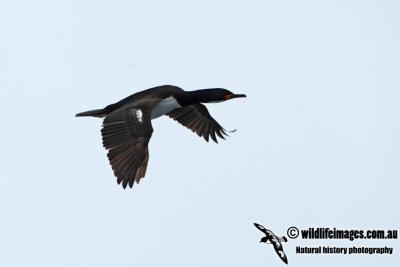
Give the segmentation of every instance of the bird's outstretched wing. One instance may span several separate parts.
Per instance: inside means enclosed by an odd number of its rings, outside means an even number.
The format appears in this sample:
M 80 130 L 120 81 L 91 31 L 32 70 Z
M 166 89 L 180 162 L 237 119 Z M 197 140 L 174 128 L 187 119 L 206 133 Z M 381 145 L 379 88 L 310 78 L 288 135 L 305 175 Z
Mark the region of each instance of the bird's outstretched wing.
M 103 122 L 102 135 L 104 147 L 109 150 L 107 155 L 119 185 L 121 182 L 124 189 L 128 184 L 131 188 L 136 180 L 137 184 L 145 175 L 149 158 L 148 147 L 148 143 L 151 137 L 153 130 L 151 123 L 151 110 L 142 103 L 124 106 L 107 115 Z
M 200 104 L 192 104 L 184 107 L 175 109 L 170 112 L 166 114 L 171 118 L 177 121 L 181 124 L 199 135 L 199 136 L 204 138 L 208 142 L 210 135 L 214 142 L 218 143 L 216 135 L 225 140 L 224 135 L 228 136 L 225 129 L 214 119 L 212 118 L 207 109 L 204 105 Z
M 253 224 L 261 231 L 267 235 L 272 235 L 270 234 L 274 235 L 271 230 L 267 229 L 261 225 L 256 223 Z
M 282 244 L 279 242 L 274 242 L 273 245 L 276 252 L 281 259 L 281 260 L 287 264 L 288 264 L 288 260 L 283 250 Z

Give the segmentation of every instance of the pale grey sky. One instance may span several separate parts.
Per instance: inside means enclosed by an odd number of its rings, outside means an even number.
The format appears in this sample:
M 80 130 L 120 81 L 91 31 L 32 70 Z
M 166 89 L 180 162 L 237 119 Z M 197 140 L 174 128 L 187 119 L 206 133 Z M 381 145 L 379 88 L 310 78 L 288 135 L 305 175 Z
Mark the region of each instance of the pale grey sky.
M 334 227 L 348 229 L 399 229 L 400 127 L 399 113 L 400 87 L 400 5 L 398 1 L 60 1 L 10 1 L 0 0 L 0 107 L 2 115 L 0 209 L 0 266 L 284 266 L 270 246 L 258 242 L 262 235 L 252 224 L 258 222 L 280 235 L 285 235 L 288 227 Z M 117 185 L 101 142 L 101 120 L 93 118 L 74 118 L 75 113 L 108 105 L 135 92 L 162 84 L 173 84 L 188 90 L 216 87 L 247 94 L 248 98 L 208 106 L 213 117 L 227 129 L 239 129 L 229 139 L 218 144 L 208 143 L 166 116 L 153 121 L 154 133 L 150 142 L 150 159 L 146 178 L 131 190 L 124 190 Z M 400 266 L 399 240 L 311 241 L 296 239 L 283 244 L 291 266 Z M 294 248 L 300 246 L 394 246 L 394 255 L 297 255 Z

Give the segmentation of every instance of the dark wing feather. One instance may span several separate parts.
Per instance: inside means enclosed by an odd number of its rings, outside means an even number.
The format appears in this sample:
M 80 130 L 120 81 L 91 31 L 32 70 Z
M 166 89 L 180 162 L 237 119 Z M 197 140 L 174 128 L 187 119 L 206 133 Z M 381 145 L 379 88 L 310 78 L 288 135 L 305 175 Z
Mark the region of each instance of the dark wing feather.
M 104 147 L 109 150 L 107 155 L 119 185 L 121 182 L 124 189 L 128 184 L 131 188 L 136 180 L 138 184 L 140 180 L 145 176 L 149 156 L 148 149 L 148 143 L 151 137 L 153 130 L 151 123 L 151 112 L 148 107 L 142 104 L 136 104 L 138 105 L 124 106 L 108 114 L 103 123 L 102 134 Z
M 170 112 L 166 114 L 171 118 L 177 121 L 184 126 L 188 128 L 202 137 L 208 142 L 210 137 L 214 142 L 218 143 L 216 135 L 225 140 L 224 135 L 228 136 L 225 129 L 214 119 L 213 119 L 205 106 L 201 104 L 192 104 L 184 107 L 175 109 Z
M 274 248 L 276 252 L 281 259 L 281 260 L 287 264 L 288 264 L 288 260 L 283 250 L 283 248 L 280 242 L 277 242 L 273 243 Z
M 267 231 L 270 231 L 261 225 L 256 223 L 253 224 L 257 227 L 255 228 L 257 228 L 261 231 L 265 233 L 266 235 L 267 233 Z

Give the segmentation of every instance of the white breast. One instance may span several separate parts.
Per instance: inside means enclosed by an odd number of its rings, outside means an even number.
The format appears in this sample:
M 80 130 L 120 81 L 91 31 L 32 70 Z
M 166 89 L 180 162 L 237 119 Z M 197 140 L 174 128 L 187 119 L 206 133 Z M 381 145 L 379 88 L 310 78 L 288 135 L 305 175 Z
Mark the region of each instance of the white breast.
M 173 109 L 180 108 L 181 106 L 173 96 L 169 96 L 171 97 L 166 98 L 158 103 L 153 109 L 151 115 L 151 119 L 154 119 L 166 114 L 167 113 L 173 110 Z

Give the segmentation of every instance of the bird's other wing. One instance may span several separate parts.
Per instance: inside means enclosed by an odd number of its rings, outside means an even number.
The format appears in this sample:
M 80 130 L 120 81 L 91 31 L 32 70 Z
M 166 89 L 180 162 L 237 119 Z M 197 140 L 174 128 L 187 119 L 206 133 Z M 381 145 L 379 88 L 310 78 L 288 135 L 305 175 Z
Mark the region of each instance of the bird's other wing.
M 212 117 L 205 106 L 201 104 L 192 104 L 184 107 L 175 109 L 170 112 L 166 114 L 171 118 L 177 121 L 184 126 L 196 133 L 201 137 L 203 137 L 208 143 L 210 135 L 214 142 L 218 143 L 216 135 L 225 140 L 224 135 L 228 136 L 225 129 Z
M 283 250 L 282 244 L 279 242 L 274 242 L 273 245 L 276 252 L 281 259 L 281 260 L 287 264 L 288 264 L 288 260 Z
M 128 184 L 131 188 L 136 180 L 137 184 L 145 175 L 149 158 L 148 147 L 148 143 L 151 137 L 153 130 L 151 123 L 151 109 L 147 103 L 136 103 L 123 106 L 107 115 L 103 122 L 102 134 L 103 146 L 110 151 L 107 155 L 117 180 L 118 184 L 122 183 L 124 190 Z

